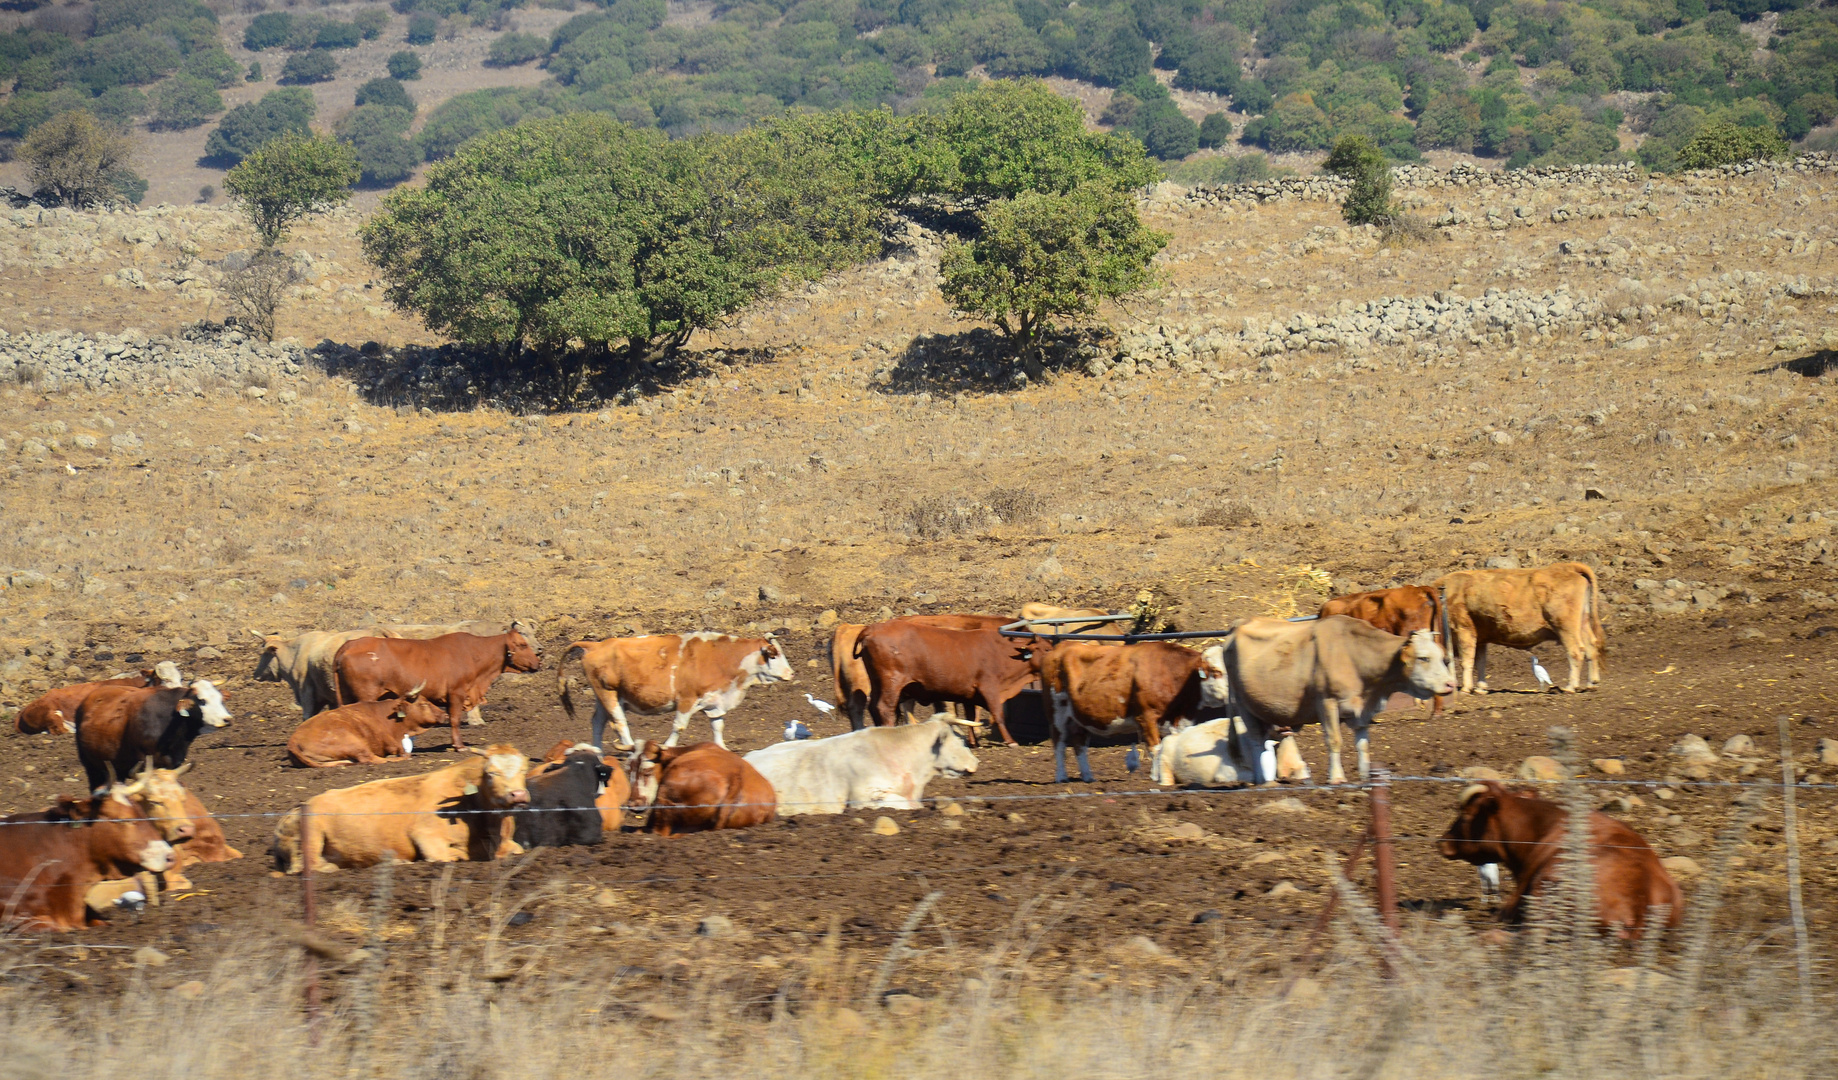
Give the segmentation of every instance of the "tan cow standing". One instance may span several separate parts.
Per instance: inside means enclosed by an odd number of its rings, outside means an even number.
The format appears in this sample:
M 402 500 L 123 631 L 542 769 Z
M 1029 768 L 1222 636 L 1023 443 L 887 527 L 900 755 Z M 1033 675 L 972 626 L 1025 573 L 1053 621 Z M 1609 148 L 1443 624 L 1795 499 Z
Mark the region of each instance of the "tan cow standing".
M 1541 643 L 1558 640 L 1568 656 L 1571 670 L 1563 692 L 1576 693 L 1586 667 L 1588 686 L 1597 686 L 1607 643 L 1599 616 L 1599 588 L 1594 572 L 1582 563 L 1561 563 L 1530 569 L 1491 569 L 1459 571 L 1435 581 L 1434 586 L 1443 590 L 1455 655 L 1459 658 L 1461 690 L 1472 693 L 1486 693 L 1486 650 L 1491 643 L 1528 650 Z
M 272 851 L 280 871 L 299 874 L 310 857 L 315 872 L 368 867 L 391 861 L 488 861 L 522 851 L 514 841 L 512 809 L 530 801 L 526 781 L 529 759 L 513 745 L 495 744 L 484 749 L 466 748 L 473 757 L 423 775 L 383 779 L 322 793 L 286 814 L 277 827 Z M 303 842 L 303 814 L 310 815 L 310 840 Z
M 672 732 L 663 746 L 675 747 L 696 712 L 707 714 L 716 744 L 724 747 L 724 717 L 741 703 L 749 687 L 780 681 L 795 681 L 795 672 L 775 639 L 703 633 L 575 641 L 565 649 L 557 665 L 560 699 L 571 720 L 577 719 L 573 696 L 574 686 L 565 674 L 566 662 L 579 652 L 582 670 L 596 697 L 591 744 L 604 747 L 603 734 L 609 716 L 617 726 L 621 749 L 629 749 L 633 742 L 626 715 L 628 707 L 642 714 L 673 713 Z

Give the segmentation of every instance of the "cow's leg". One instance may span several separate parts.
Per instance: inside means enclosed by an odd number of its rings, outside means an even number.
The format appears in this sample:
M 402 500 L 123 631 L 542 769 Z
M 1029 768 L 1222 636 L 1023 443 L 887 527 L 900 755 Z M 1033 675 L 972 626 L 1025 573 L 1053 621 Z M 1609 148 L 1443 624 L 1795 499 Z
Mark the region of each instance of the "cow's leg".
M 1473 650 L 1473 670 L 1474 688 L 1472 692 L 1476 694 L 1486 694 L 1488 690 L 1486 673 L 1487 669 L 1488 647 L 1487 643 L 1476 640 Z
M 1312 779 L 1312 775 L 1293 734 L 1286 734 L 1279 743 L 1274 754 L 1275 764 L 1274 779 L 1291 779 L 1299 781 L 1307 781 Z
M 444 828 L 410 830 L 410 840 L 418 856 L 422 861 L 443 863 L 450 862 L 466 861 L 467 851 L 462 847 L 457 848 L 446 834 Z
M 451 750 L 456 751 L 462 750 L 466 747 L 460 731 L 461 724 L 465 711 L 463 698 L 455 694 L 449 701 L 448 706 L 451 734 Z
M 1356 725 L 1355 737 L 1359 774 L 1363 780 L 1368 779 L 1371 773 L 1369 751 L 1369 724 L 1362 722 Z
M 485 722 L 479 707 L 475 705 L 467 710 L 465 717 L 466 726 L 483 726 Z
M 1065 754 L 1070 718 L 1069 704 L 1063 701 L 1061 695 L 1050 692 L 1051 724 L 1055 758 L 1055 783 L 1064 783 L 1069 781 L 1065 763 Z
M 726 750 L 724 738 L 724 713 L 708 709 L 705 714 L 709 721 L 715 743 Z
M 1093 782 L 1094 778 L 1089 767 L 1088 752 L 1088 741 L 1081 741 L 1076 748 L 1076 755 L 1081 781 L 1087 783 Z
M 633 743 L 626 716 L 617 693 L 613 692 L 602 698 L 597 697 L 596 711 L 593 720 L 593 745 L 604 747 L 605 743 L 601 741 L 608 715 L 614 720 L 620 741 L 619 749 L 629 749 Z
M 671 733 L 663 745 L 667 748 L 676 746 L 697 709 L 693 705 L 688 711 L 676 713 L 673 719 Z
M 1583 627 L 1580 634 L 1574 630 L 1566 630 L 1559 633 L 1559 641 L 1569 660 L 1569 677 L 1566 685 L 1561 688 L 1563 693 L 1577 693 L 1590 653 L 1585 644 L 1587 628 Z
M 1019 745 L 1010 734 L 1005 723 L 1005 709 L 1006 703 L 999 698 L 999 694 L 992 694 L 980 691 L 983 707 L 989 711 L 1001 740 L 1005 746 L 1015 747 Z M 975 716 L 975 704 L 973 700 L 966 709 L 971 718 Z
M 1328 697 L 1322 701 L 1320 708 L 1320 722 L 1329 755 L 1329 784 L 1342 784 L 1346 782 L 1341 756 L 1342 740 L 1338 701 Z

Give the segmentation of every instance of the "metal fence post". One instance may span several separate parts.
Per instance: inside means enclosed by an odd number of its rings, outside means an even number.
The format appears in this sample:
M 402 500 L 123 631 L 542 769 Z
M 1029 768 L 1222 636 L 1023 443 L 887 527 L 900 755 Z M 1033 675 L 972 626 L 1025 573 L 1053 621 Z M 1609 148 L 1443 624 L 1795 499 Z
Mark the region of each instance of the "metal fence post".
M 1380 912 L 1386 926 L 1395 937 L 1399 929 L 1395 876 L 1395 850 L 1391 831 L 1388 770 L 1374 766 L 1370 772 L 1371 788 L 1369 797 L 1376 885 Z
M 303 862 L 301 874 L 304 925 L 310 930 L 316 925 L 316 906 L 314 872 L 314 851 L 312 841 L 312 815 L 304 805 L 301 812 L 300 835 Z M 307 1016 L 309 1045 L 318 1047 L 320 1039 L 319 1025 L 321 1004 L 321 991 L 319 979 L 319 964 L 317 955 L 309 947 L 305 957 L 305 1005 Z

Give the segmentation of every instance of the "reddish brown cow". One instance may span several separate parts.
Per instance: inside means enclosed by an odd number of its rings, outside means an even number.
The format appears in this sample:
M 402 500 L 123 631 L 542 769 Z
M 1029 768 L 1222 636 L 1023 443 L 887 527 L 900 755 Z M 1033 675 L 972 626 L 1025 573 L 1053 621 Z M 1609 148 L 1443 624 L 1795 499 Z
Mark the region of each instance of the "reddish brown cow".
M 53 734 L 69 734 L 75 732 L 75 718 L 80 707 L 95 690 L 104 687 L 142 688 L 156 686 L 177 687 L 180 683 L 178 669 L 170 662 L 163 662 L 154 669 L 143 669 L 139 674 L 74 685 L 53 690 L 27 705 L 16 715 L 16 729 L 23 734 L 35 734 L 49 731 Z
M 1218 647 L 1202 652 L 1168 642 L 1147 642 L 1118 646 L 1068 640 L 1041 655 L 1038 668 L 1053 711 L 1056 783 L 1066 783 L 1065 748 L 1074 745 L 1082 781 L 1092 782 L 1087 756 L 1090 736 L 1122 734 L 1135 727 L 1153 757 L 1164 725 L 1196 721 L 1202 709 L 1219 710 L 1226 705 L 1229 692 L 1222 656 Z
M 191 743 L 207 728 L 226 727 L 231 718 L 217 689 L 209 680 L 198 680 L 185 687 L 100 687 L 89 695 L 76 715 L 76 739 L 78 755 L 93 793 L 107 785 L 111 767 L 117 779 L 123 779 L 148 760 L 157 768 L 175 768 L 185 763 Z
M 381 701 L 361 702 L 313 715 L 300 724 L 289 736 L 287 750 L 291 761 L 303 767 L 316 768 L 378 763 L 408 758 L 413 752 L 412 736 L 436 726 L 445 719 L 435 704 L 422 700 L 389 699 Z
M 627 776 L 633 792 L 627 806 L 641 814 L 648 812 L 648 829 L 666 838 L 676 833 L 752 827 L 775 817 L 777 800 L 773 787 L 757 769 L 737 755 L 710 741 L 681 748 L 641 742 L 627 761 Z
M 1017 745 L 1005 725 L 1005 702 L 1037 681 L 1039 673 L 1034 651 L 1041 646 L 1035 639 L 1003 637 L 995 628 L 971 630 L 942 629 L 897 620 L 866 627 L 858 638 L 857 649 L 869 673 L 872 686 L 870 709 L 877 725 L 888 726 L 897 722 L 899 702 L 909 693 L 923 701 L 955 700 L 983 707 L 992 717 L 1005 745 Z
M 1445 615 L 1439 592 L 1433 588 L 1421 586 L 1407 586 L 1345 595 L 1329 599 L 1320 609 L 1318 617 L 1323 619 L 1333 615 L 1344 615 L 1366 622 L 1379 629 L 1401 637 L 1408 637 L 1417 630 L 1430 630 L 1447 651 L 1450 646 L 1444 638 Z M 1446 694 L 1432 698 L 1432 719 L 1442 716 Z
M 1568 815 L 1561 805 L 1522 791 L 1509 790 L 1497 781 L 1483 781 L 1463 790 L 1458 817 L 1437 844 L 1442 857 L 1478 865 L 1504 864 L 1512 874 L 1515 888 L 1499 914 L 1503 921 L 1523 919 L 1525 897 L 1542 893 L 1560 874 L 1559 859 L 1565 847 Z M 1679 926 L 1684 904 L 1681 890 L 1665 870 L 1654 850 L 1640 835 L 1616 819 L 1598 812 L 1591 812 L 1591 845 L 1600 922 L 1624 938 L 1640 937 L 1651 907 L 1668 905 L 1667 927 Z
M 144 871 L 163 872 L 173 863 L 173 849 L 126 791 L 131 785 L 115 785 L 108 793 L 82 799 L 60 796 L 51 810 L 0 818 L 0 830 L 5 842 L 0 845 L 0 926 L 68 931 L 100 922 L 84 902 L 91 888 L 105 879 L 130 878 Z
M 851 730 L 859 730 L 864 726 L 872 690 L 872 680 L 857 647 L 857 639 L 866 626 L 855 624 L 839 624 L 830 646 L 832 671 L 836 684 L 837 703 L 844 708 L 850 718 Z M 1006 617 L 983 615 L 944 614 L 928 616 L 907 616 L 886 622 L 960 630 L 996 628 L 1015 620 Z M 969 703 L 930 696 L 918 687 L 910 687 L 900 705 L 909 722 L 918 722 L 917 708 L 924 706 L 927 720 L 934 711 L 945 705 L 955 705 L 967 713 L 966 719 L 975 719 L 975 706 Z
M 426 640 L 370 637 L 352 639 L 340 647 L 335 658 L 337 706 L 393 698 L 408 699 L 418 696 L 447 708 L 453 750 L 465 749 L 459 725 L 468 710 L 483 703 L 492 684 L 504 671 L 533 672 L 540 668 L 541 658 L 523 634 L 514 629 L 504 634 L 488 636 L 457 633 Z

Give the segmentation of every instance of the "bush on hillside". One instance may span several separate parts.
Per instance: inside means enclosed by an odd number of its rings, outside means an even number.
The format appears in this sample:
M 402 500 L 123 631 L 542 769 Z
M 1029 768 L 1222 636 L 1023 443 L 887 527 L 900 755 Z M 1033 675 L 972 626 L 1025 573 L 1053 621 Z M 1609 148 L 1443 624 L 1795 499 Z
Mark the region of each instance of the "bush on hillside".
M 414 11 L 408 18 L 406 30 L 406 42 L 412 45 L 428 45 L 434 42 L 440 23 L 439 17 L 427 11 Z
M 286 43 L 292 31 L 295 16 L 287 12 L 264 12 L 256 16 L 245 30 L 243 37 L 243 47 L 254 52 L 280 47 Z
M 352 23 L 359 31 L 364 40 L 373 40 L 379 37 L 383 30 L 387 28 L 390 18 L 388 11 L 381 7 L 369 7 L 358 12 L 353 18 Z
M 271 91 L 258 100 L 240 105 L 230 110 L 212 133 L 206 143 L 206 157 L 226 165 L 233 165 L 269 141 L 284 135 L 307 135 L 310 131 L 310 123 L 315 113 L 315 105 L 311 92 L 302 88 L 290 87 Z
M 1213 112 L 1205 115 L 1199 127 L 1198 140 L 1200 148 L 1218 148 L 1224 146 L 1230 141 L 1233 129 L 1232 123 L 1228 115 L 1222 112 Z
M 1397 215 L 1390 201 L 1391 187 L 1390 164 L 1383 151 L 1373 140 L 1363 135 L 1350 135 L 1339 140 L 1322 166 L 1323 171 L 1349 179 L 1351 186 L 1342 206 L 1343 218 L 1352 225 L 1386 224 Z
M 536 35 L 522 32 L 510 32 L 502 35 L 495 39 L 489 49 L 487 63 L 493 66 L 513 66 L 532 62 L 545 54 L 547 43 Z
M 359 169 L 355 153 L 346 145 L 320 136 L 287 134 L 271 140 L 251 153 L 225 176 L 225 189 L 249 220 L 264 249 L 272 249 L 286 234 L 287 229 L 310 214 L 321 213 L 348 200 L 350 186 L 358 180 Z
M 390 77 L 402 81 L 419 80 L 421 73 L 422 63 L 419 55 L 411 51 L 403 50 L 391 54 L 386 65 Z
M 187 57 L 181 65 L 180 74 L 206 83 L 219 89 L 226 89 L 236 86 L 242 81 L 243 71 L 241 65 L 220 48 L 196 52 Z
M 1765 127 L 1744 127 L 1726 122 L 1717 122 L 1704 127 L 1678 151 L 1677 160 L 1679 167 L 1686 169 L 1701 169 L 1759 159 L 1772 159 L 1785 157 L 1789 151 L 1788 144 L 1776 129 Z
M 19 147 L 18 156 L 24 163 L 37 200 L 47 205 L 60 205 L 80 208 L 112 201 L 138 183 L 142 194 L 146 185 L 129 170 L 133 146 L 130 139 L 100 122 L 93 114 L 83 110 L 73 110 L 61 113 L 38 125 Z
M 319 27 L 311 46 L 319 50 L 348 49 L 357 47 L 364 38 L 362 30 L 356 25 L 352 23 L 329 21 Z
M 222 98 L 214 87 L 207 83 L 180 75 L 158 86 L 154 94 L 152 127 L 163 130 L 183 130 L 199 126 L 211 116 L 223 110 Z
M 290 55 L 283 68 L 281 79 L 283 83 L 302 85 L 328 81 L 333 78 L 338 68 L 338 63 L 331 53 L 322 49 Z
M 372 105 L 385 106 L 407 111 L 412 116 L 415 109 L 415 104 L 401 82 L 393 78 L 376 78 L 368 81 L 361 85 L 356 92 L 354 105 L 359 106 Z

